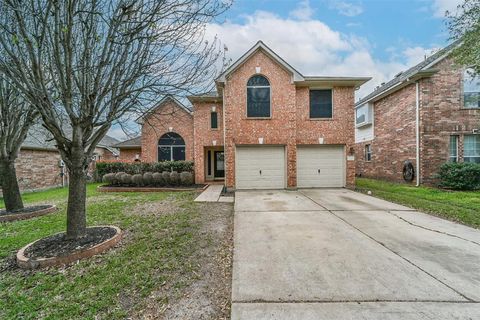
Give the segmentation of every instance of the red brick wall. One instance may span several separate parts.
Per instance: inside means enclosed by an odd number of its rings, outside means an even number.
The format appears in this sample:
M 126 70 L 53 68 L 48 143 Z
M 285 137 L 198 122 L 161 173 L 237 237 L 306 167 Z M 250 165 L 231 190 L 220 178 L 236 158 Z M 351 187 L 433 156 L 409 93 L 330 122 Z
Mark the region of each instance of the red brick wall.
M 223 147 L 224 143 L 223 119 L 223 109 L 221 103 L 210 103 L 204 102 L 202 103 L 195 103 L 194 108 L 194 143 L 195 147 L 194 151 L 195 171 L 195 181 L 200 184 L 205 182 L 205 147 L 214 147 L 213 141 L 216 141 L 216 147 Z M 213 105 L 215 107 L 218 119 L 218 129 L 211 129 L 211 114 Z
M 480 110 L 463 109 L 463 70 L 457 68 L 451 59 L 446 59 L 432 67 L 440 70 L 430 78 L 421 80 L 421 172 L 422 182 L 429 184 L 435 184 L 437 181 L 435 177 L 441 164 L 445 163 L 449 158 L 449 143 L 450 135 L 459 135 L 459 160 L 463 162 L 463 140 L 464 134 L 472 134 L 472 129 L 480 129 Z
M 17 176 L 21 190 L 25 191 L 30 190 L 42 189 L 61 186 L 62 180 L 60 175 L 61 169 L 59 166 L 59 162 L 61 158 L 59 153 L 55 151 L 33 150 L 21 149 L 18 157 L 15 163 L 16 167 Z
M 123 161 L 135 161 L 137 153 L 139 155 L 140 155 L 139 159 L 142 159 L 142 150 L 141 148 L 137 148 L 125 149 L 121 148 L 123 149 L 120 149 L 120 155 L 118 160 Z
M 404 161 L 410 160 L 415 167 L 416 151 L 415 125 L 416 93 L 415 84 L 411 84 L 396 92 L 374 103 L 374 133 L 375 137 L 372 142 L 364 142 L 356 144 L 357 174 L 366 177 L 385 179 L 399 182 L 403 181 L 403 167 Z M 365 161 L 364 149 L 366 144 L 371 144 L 372 159 L 369 163 Z
M 450 135 L 459 135 L 459 155 L 462 162 L 463 134 L 472 134 L 472 129 L 480 128 L 480 110 L 473 110 L 463 109 L 462 70 L 457 69 L 451 59 L 445 59 L 431 68 L 440 70 L 429 78 L 421 79 L 419 83 L 420 95 L 420 182 L 427 184 L 435 184 L 439 166 L 448 160 Z M 371 142 L 372 148 L 372 162 L 364 162 L 364 146 L 370 142 L 364 142 L 356 144 L 357 173 L 363 176 L 404 182 L 402 175 L 403 161 L 410 160 L 415 166 L 416 158 L 415 110 L 416 98 L 416 89 L 415 84 L 411 84 L 406 87 L 376 102 L 374 106 L 375 139 Z
M 158 161 L 158 141 L 163 134 L 169 132 L 169 127 L 172 127 L 172 132 L 178 133 L 185 140 L 186 148 L 186 160 L 193 160 L 193 116 L 186 111 L 171 100 L 167 100 L 160 106 L 155 109 L 151 114 L 147 116 L 142 127 L 142 148 L 141 157 L 143 162 L 154 162 Z
M 309 104 L 308 89 L 297 89 L 292 81 L 292 75 L 260 50 L 253 55 L 228 77 L 224 91 L 225 132 L 226 182 L 227 187 L 234 187 L 235 175 L 235 145 L 250 144 L 259 144 L 259 138 L 263 138 L 263 143 L 267 145 L 285 145 L 287 156 L 287 187 L 296 187 L 296 147 L 297 143 L 306 144 L 317 144 L 320 136 L 324 137 L 326 144 L 347 144 L 347 151 L 354 144 L 353 117 L 354 103 L 353 88 L 334 88 L 334 120 L 308 120 L 308 114 Z M 261 67 L 260 73 L 269 80 L 271 88 L 271 119 L 246 119 L 246 84 L 249 78 L 257 73 L 255 67 Z M 347 164 L 347 185 L 351 187 L 354 183 L 354 162 Z
M 297 133 L 296 144 L 319 144 L 319 138 L 324 138 L 324 144 L 344 145 L 348 155 L 351 148 L 354 149 L 354 132 L 353 128 L 354 124 L 354 88 L 350 87 L 335 87 L 333 90 L 333 119 L 321 119 L 309 120 L 309 88 L 298 88 L 296 92 L 297 118 Z M 353 187 L 355 182 L 355 161 L 346 161 L 347 168 L 346 181 L 348 187 Z

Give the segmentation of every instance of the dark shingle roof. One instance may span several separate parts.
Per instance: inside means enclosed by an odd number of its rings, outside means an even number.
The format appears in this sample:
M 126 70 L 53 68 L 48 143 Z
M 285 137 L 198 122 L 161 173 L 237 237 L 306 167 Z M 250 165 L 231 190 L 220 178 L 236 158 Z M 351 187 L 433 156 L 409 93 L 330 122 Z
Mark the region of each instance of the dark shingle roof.
M 98 146 L 101 146 L 112 147 L 120 142 L 121 141 L 117 139 L 107 135 L 105 135 L 99 143 Z
M 118 148 L 138 147 L 141 147 L 141 136 L 137 136 L 139 137 L 132 138 L 122 142 L 113 145 L 113 147 Z
M 424 68 L 428 66 L 445 55 L 455 47 L 459 42 L 453 42 L 453 43 L 442 49 L 430 56 L 420 63 L 403 72 L 399 73 L 396 77 L 384 84 L 380 86 L 380 87 L 361 99 L 355 105 L 360 105 L 370 100 L 374 97 L 388 90 L 398 84 L 412 77 L 417 74 L 421 71 L 424 71 Z

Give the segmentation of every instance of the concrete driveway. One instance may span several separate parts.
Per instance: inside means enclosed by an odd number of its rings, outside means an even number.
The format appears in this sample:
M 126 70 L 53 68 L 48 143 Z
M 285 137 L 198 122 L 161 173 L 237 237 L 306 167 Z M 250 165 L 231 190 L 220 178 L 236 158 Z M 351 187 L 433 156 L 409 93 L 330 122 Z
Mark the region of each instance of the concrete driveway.
M 236 193 L 232 298 L 232 320 L 245 319 L 450 319 L 480 319 L 480 231 L 414 211 L 409 208 L 344 189 L 306 189 L 298 191 L 244 191 Z

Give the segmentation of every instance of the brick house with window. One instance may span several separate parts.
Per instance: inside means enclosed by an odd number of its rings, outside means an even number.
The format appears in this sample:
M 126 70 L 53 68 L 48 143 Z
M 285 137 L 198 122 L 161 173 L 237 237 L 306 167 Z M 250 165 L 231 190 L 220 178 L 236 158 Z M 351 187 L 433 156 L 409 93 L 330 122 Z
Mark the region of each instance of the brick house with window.
M 18 180 L 21 191 L 28 191 L 41 190 L 66 185 L 68 181 L 67 171 L 62 162 L 61 157 L 54 140 L 50 133 L 40 125 L 33 125 L 30 129 L 20 149 L 19 155 L 15 161 L 15 166 Z M 91 166 L 93 171 L 94 161 L 113 160 L 118 158 L 118 150 L 112 146 L 120 141 L 107 135 L 100 142 L 95 149 L 94 154 L 94 160 Z M 0 195 L 2 194 L 0 185 Z
M 354 141 L 354 91 L 371 78 L 349 77 L 304 76 L 290 65 L 263 43 L 259 41 L 215 80 L 216 92 L 187 97 L 193 108 L 187 107 L 172 97 L 166 97 L 141 120 L 142 132 L 140 148 L 135 149 L 141 160 L 147 162 L 169 160 L 195 160 L 195 183 L 222 180 L 229 189 L 268 189 L 306 187 L 353 187 L 355 176 Z M 124 160 L 123 149 L 119 143 L 120 158 Z
M 396 181 L 405 181 L 417 184 L 435 184 L 435 177 L 441 165 L 447 161 L 480 163 L 480 79 L 471 77 L 468 68 L 457 67 L 450 54 L 456 44 L 451 44 L 408 70 L 398 74 L 395 78 L 384 84 L 356 103 L 355 135 L 357 175 Z

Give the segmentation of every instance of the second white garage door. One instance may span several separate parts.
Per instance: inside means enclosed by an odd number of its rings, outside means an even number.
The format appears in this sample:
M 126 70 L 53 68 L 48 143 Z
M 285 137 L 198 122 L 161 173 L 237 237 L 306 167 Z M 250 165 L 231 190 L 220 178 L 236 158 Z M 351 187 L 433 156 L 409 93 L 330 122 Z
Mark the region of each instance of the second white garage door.
M 297 146 L 297 186 L 300 188 L 323 187 L 345 187 L 345 171 L 344 150 L 344 146 Z
M 285 188 L 285 155 L 283 146 L 236 146 L 236 160 L 235 164 L 236 172 L 235 178 L 236 182 L 236 189 L 281 189 Z

